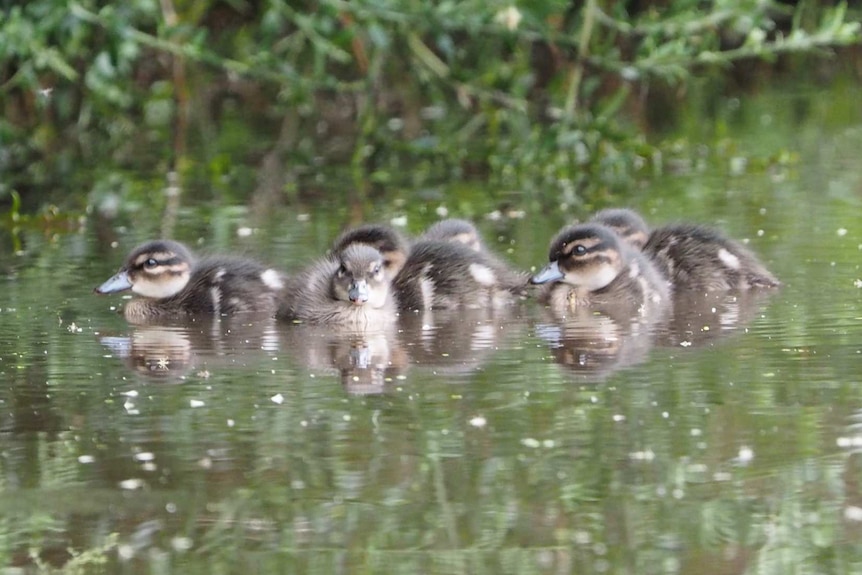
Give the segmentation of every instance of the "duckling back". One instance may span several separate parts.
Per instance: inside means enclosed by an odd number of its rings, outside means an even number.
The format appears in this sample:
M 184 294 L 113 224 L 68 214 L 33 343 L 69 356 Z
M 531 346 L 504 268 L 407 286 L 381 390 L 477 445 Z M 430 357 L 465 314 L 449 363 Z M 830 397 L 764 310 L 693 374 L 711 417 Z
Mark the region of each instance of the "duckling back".
M 772 288 L 781 284 L 765 267 L 752 252 L 740 243 L 727 237 L 717 230 L 701 226 L 685 224 L 677 224 L 655 229 L 643 249 L 644 253 L 654 261 L 664 275 L 677 290 L 715 291 L 738 290 L 742 291 L 754 288 Z
M 508 304 L 514 300 L 514 296 L 523 292 L 527 286 L 527 275 L 513 272 L 493 259 L 459 242 L 431 241 L 420 241 L 413 245 L 403 268 L 392 282 L 397 294 L 400 310 L 446 309 L 460 307 L 475 308 L 496 307 Z

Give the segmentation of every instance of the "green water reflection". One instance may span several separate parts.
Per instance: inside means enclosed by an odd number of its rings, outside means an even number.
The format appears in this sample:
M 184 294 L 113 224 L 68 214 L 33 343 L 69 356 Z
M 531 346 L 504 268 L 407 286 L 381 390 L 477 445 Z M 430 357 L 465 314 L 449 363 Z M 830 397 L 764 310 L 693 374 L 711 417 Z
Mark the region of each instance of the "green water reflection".
M 654 337 L 628 333 L 609 321 L 590 326 L 560 326 L 530 301 L 500 316 L 421 319 L 390 337 L 359 339 L 307 328 L 276 325 L 263 318 L 144 328 L 129 327 L 112 309 L 120 302 L 89 293 L 152 228 L 118 232 L 112 248 L 91 228 L 55 238 L 25 234 L 22 255 L 3 254 L 4 285 L 0 299 L 0 563 L 34 572 L 59 564 L 109 572 L 484 573 L 842 573 L 862 569 L 862 498 L 860 361 L 862 354 L 860 176 L 855 150 L 862 144 L 862 129 L 844 128 L 820 132 L 806 125 L 794 143 L 802 159 L 789 173 L 765 172 L 734 177 L 705 173 L 661 179 L 629 202 L 656 223 L 682 218 L 713 223 L 749 243 L 786 285 L 763 300 L 720 300 Z M 323 209 L 285 210 L 261 220 L 239 209 L 212 215 L 209 227 L 192 206 L 178 221 L 179 239 L 220 249 L 249 252 L 291 270 L 322 253 L 343 222 Z M 541 265 L 551 232 L 574 214 L 526 211 L 524 218 L 479 221 L 490 245 L 520 268 Z M 412 232 L 436 217 L 432 206 L 425 215 L 407 214 Z M 381 220 L 404 214 L 395 204 L 377 213 Z

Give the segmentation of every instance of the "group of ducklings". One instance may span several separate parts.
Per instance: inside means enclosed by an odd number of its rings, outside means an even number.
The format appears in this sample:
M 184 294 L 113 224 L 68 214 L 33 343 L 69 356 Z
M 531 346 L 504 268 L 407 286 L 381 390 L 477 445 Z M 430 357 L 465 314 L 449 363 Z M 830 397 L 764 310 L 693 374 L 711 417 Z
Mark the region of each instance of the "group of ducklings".
M 610 209 L 597 212 L 589 222 L 566 226 L 551 240 L 548 265 L 534 275 L 514 271 L 485 247 L 475 226 L 466 220 L 449 219 L 438 222 L 412 243 L 392 227 L 368 223 L 338 236 L 328 254 L 291 277 L 248 258 L 217 256 L 196 259 L 184 245 L 170 240 L 150 241 L 132 250 L 119 272 L 94 290 L 101 295 L 129 290 L 140 296 L 126 304 L 123 315 L 132 323 L 142 323 L 202 314 L 219 315 L 252 312 L 271 314 L 284 321 L 365 329 L 392 323 L 399 314 L 420 310 L 463 308 L 493 308 L 504 306 L 528 294 L 531 284 L 548 284 L 539 289 L 537 299 L 563 315 L 581 310 L 643 313 L 666 304 L 673 293 L 730 291 L 777 287 L 780 283 L 745 246 L 713 229 L 687 224 L 668 225 L 651 231 L 641 216 L 629 209 Z

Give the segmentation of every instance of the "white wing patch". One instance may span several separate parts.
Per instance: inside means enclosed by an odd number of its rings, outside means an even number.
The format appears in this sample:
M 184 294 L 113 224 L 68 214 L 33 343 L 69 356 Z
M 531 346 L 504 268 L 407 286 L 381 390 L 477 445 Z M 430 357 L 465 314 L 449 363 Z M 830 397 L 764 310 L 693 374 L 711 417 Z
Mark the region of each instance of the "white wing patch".
M 266 286 L 273 290 L 281 290 L 284 286 L 280 273 L 275 270 L 270 268 L 261 273 L 261 280 Z
M 722 263 L 728 267 L 737 271 L 740 267 L 740 263 L 739 258 L 722 247 L 718 252 L 718 256 Z
M 496 276 L 492 270 L 486 266 L 474 263 L 469 266 L 469 271 L 473 278 L 481 285 L 488 287 L 496 286 L 497 280 Z

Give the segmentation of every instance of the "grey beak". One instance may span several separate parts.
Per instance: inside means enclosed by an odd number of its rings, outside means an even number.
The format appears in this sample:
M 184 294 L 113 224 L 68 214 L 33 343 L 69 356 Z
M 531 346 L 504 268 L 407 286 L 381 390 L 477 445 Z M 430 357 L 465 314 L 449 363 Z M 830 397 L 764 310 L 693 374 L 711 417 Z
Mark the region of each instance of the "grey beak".
M 543 284 L 552 281 L 562 280 L 565 276 L 559 271 L 558 261 L 553 261 L 531 278 L 529 283 L 536 284 Z
M 348 290 L 348 297 L 352 303 L 360 304 L 367 302 L 369 298 L 369 291 L 367 283 L 365 280 L 357 280 L 351 284 Z
M 98 294 L 108 294 L 123 291 L 131 288 L 132 284 L 128 276 L 127 272 L 123 270 L 119 272 L 94 290 Z

